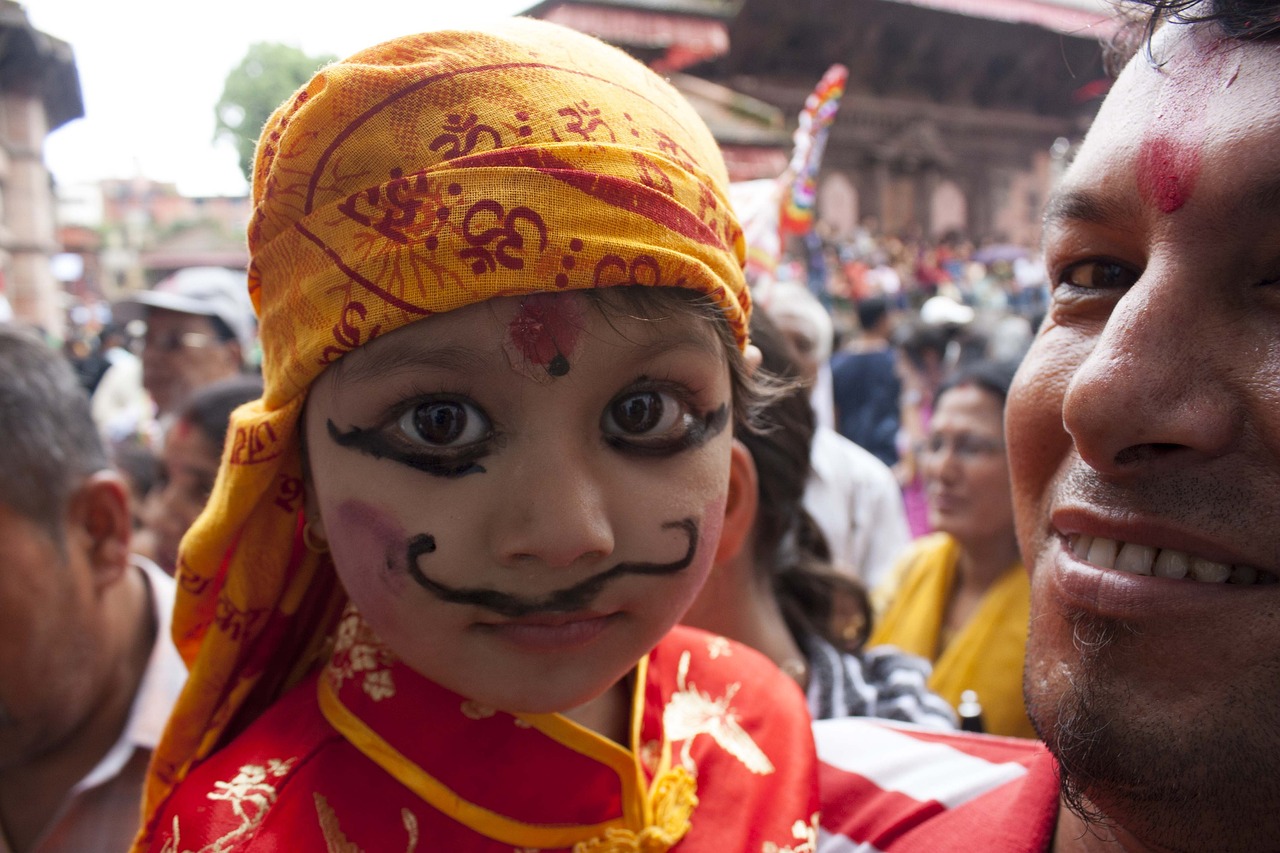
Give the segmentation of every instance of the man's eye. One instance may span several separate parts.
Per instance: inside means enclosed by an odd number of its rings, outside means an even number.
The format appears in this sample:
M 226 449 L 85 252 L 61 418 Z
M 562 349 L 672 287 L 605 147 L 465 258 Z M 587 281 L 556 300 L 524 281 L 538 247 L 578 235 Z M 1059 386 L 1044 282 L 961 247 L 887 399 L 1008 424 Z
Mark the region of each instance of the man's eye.
M 1125 289 L 1130 287 L 1137 281 L 1139 274 L 1128 267 L 1115 262 L 1105 261 L 1086 261 L 1071 266 L 1065 269 L 1059 277 L 1059 283 L 1083 289 L 1099 290 L 1108 289 Z
M 654 391 L 646 391 L 625 395 L 613 401 L 605 412 L 603 427 L 606 434 L 636 436 L 662 434 L 674 428 L 683 414 L 683 406 L 670 394 Z
M 480 442 L 489 435 L 492 428 L 487 418 L 473 405 L 457 401 L 450 400 L 422 403 L 406 411 L 399 419 L 398 427 L 411 441 L 437 447 L 461 446 Z

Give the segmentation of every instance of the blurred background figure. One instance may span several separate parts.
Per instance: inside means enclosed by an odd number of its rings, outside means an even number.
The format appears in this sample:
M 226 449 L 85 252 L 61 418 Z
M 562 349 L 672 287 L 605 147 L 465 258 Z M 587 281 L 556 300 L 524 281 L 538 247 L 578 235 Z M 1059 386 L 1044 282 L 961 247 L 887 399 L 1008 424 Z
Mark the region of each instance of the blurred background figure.
M 923 659 L 888 648 L 863 648 L 872 617 L 863 585 L 834 571 L 823 535 L 803 507 L 815 419 L 793 350 L 765 312 L 755 313 L 750 334 L 764 356 L 763 369 L 794 384 L 764 409 L 759 430 L 738 425 L 733 460 L 752 493 L 729 502 L 736 508 L 727 517 L 714 569 L 684 622 L 750 645 L 766 654 L 805 689 L 811 712 L 817 719 L 844 716 L 873 716 L 953 729 L 956 721 L 949 705 L 925 687 L 930 667 Z
M 132 326 L 141 329 L 141 323 L 126 324 L 115 322 L 103 329 L 100 345 L 107 367 L 91 392 L 91 410 L 95 421 L 110 443 L 123 442 L 145 434 L 154 416 L 154 409 L 150 398 L 142 384 L 142 362 L 134 349 L 141 349 L 141 341 L 133 339 L 130 330 Z
M 901 421 L 900 401 L 901 385 L 895 366 L 895 355 L 890 339 L 895 317 L 888 300 L 884 296 L 869 296 L 856 302 L 857 334 L 831 358 L 832 387 L 836 428 L 840 434 L 872 454 L 886 465 L 892 467 L 898 460 L 897 435 Z
M 207 503 L 220 462 L 232 412 L 242 404 L 261 397 L 263 382 L 258 376 L 241 375 L 206 385 L 194 391 L 167 432 L 160 456 L 160 470 L 156 483 L 148 495 L 141 515 L 142 529 L 138 535 L 137 550 L 149 554 L 156 563 L 170 575 L 175 574 L 178 546 L 181 538 Z
M 893 469 L 901 489 L 911 536 L 918 537 L 931 530 L 925 498 L 925 486 L 917 451 L 928 437 L 934 397 L 953 363 L 955 348 L 949 348 L 953 331 L 945 326 L 923 322 L 918 316 L 898 324 L 893 333 L 895 366 L 900 383 L 898 449 L 898 460 Z
M 257 325 L 247 290 L 246 274 L 219 267 L 194 267 L 180 270 L 154 287 L 115 304 L 115 317 L 122 321 L 143 320 L 146 324 L 142 353 L 142 383 L 154 403 L 160 426 L 165 431 L 189 396 L 199 387 L 242 373 L 254 352 Z
M 977 691 L 988 733 L 1035 738 L 1022 698 L 1022 674 L 1029 615 L 1029 580 L 1018 556 L 1003 427 L 1004 404 L 1016 364 L 981 361 L 962 368 L 941 385 L 934 402 L 928 435 L 919 455 L 927 496 L 929 522 L 937 532 L 916 540 L 904 554 L 888 583 L 874 595 L 879 621 L 871 637 L 872 644 L 889 644 L 934 661 L 930 687 L 957 707 L 965 690 Z
M 789 359 L 779 364 L 803 383 L 815 415 L 816 426 L 812 440 L 804 507 L 823 533 L 835 569 L 871 586 L 881 581 L 911 539 L 900 489 L 890 467 L 822 421 L 822 411 L 830 411 L 832 399 L 829 384 L 824 390 L 819 384 L 821 376 L 828 375 L 834 335 L 832 317 L 806 287 L 790 283 L 776 283 L 759 306 L 789 347 Z
M 127 487 L 111 468 L 84 390 L 66 359 L 33 334 L 0 324 L 0 592 L 0 850 L 76 853 L 127 849 L 138 828 L 142 784 L 149 757 L 187 672 L 170 640 L 169 616 L 174 600 L 174 582 L 147 560 L 131 554 L 131 515 Z

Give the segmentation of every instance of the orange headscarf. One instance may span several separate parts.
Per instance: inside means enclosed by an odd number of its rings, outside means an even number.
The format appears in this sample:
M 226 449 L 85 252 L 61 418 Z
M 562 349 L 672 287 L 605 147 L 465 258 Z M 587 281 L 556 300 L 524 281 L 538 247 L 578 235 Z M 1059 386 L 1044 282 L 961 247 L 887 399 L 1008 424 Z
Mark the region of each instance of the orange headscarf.
M 214 493 L 180 548 L 174 639 L 192 671 L 154 757 L 145 795 L 146 836 L 159 806 L 192 766 L 264 709 L 314 664 L 346 599 L 327 556 L 302 544 L 302 464 L 297 425 L 309 386 L 327 365 L 379 335 L 423 318 L 498 296 L 633 284 L 688 288 L 713 297 L 744 347 L 750 303 L 741 269 L 745 251 L 741 231 L 728 205 L 724 164 L 706 125 L 673 88 L 622 52 L 579 34 L 547 23 L 515 19 L 490 31 L 428 33 L 388 42 L 323 69 L 274 114 L 261 135 L 254 170 L 249 279 L 263 342 L 264 397 L 235 412 Z

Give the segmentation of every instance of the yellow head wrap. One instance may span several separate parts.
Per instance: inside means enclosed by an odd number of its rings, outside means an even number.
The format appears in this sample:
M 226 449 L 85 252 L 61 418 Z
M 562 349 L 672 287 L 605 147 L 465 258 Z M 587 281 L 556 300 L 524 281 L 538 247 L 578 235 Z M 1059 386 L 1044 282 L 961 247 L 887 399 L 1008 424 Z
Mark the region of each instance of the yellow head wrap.
M 259 142 L 253 179 L 250 290 L 260 317 L 265 395 L 234 413 L 218 479 L 208 505 L 181 545 L 173 637 L 192 672 L 153 760 L 144 806 L 149 819 L 188 769 L 253 718 L 312 666 L 346 599 L 327 556 L 302 545 L 302 464 L 297 425 L 310 384 L 330 363 L 379 335 L 428 316 L 499 296 L 632 284 L 687 288 L 707 294 L 721 307 L 741 346 L 745 344 L 750 301 L 742 273 L 744 240 L 726 199 L 727 177 L 718 149 L 703 122 L 675 90 L 625 54 L 588 37 L 546 23 L 517 19 L 489 32 L 430 32 L 385 43 L 324 69 L 273 114 Z

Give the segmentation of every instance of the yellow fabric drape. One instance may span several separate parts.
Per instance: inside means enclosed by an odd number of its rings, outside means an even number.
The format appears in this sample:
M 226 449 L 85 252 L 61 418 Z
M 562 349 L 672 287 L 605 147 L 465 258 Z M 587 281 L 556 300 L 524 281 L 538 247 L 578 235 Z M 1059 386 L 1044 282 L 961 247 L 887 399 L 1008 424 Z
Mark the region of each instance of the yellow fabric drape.
M 1018 561 L 992 584 L 969 621 L 942 649 L 941 630 L 955 580 L 960 546 L 950 535 L 938 533 L 919 539 L 903 559 L 904 569 L 899 584 L 870 638 L 869 645 L 893 645 L 934 662 L 929 687 L 956 707 L 964 690 L 976 690 L 981 703 L 987 733 L 1036 738 L 1026 711 L 1022 695 L 1022 677 L 1029 620 L 1030 586 L 1024 566 Z
M 438 313 L 496 297 L 632 284 L 686 288 L 707 294 L 719 307 L 743 347 L 751 303 L 741 269 L 745 254 L 741 230 L 729 206 L 724 162 L 706 125 L 676 90 L 619 50 L 556 25 L 515 18 L 488 31 L 423 33 L 371 48 L 322 70 L 272 115 L 259 141 L 253 178 L 249 287 L 260 320 L 265 388 L 263 398 L 234 412 L 214 493 L 180 548 L 174 638 L 191 675 L 156 752 L 145 792 L 143 849 L 155 811 L 190 767 L 256 716 L 315 663 L 345 601 L 328 555 L 307 551 L 302 542 L 303 467 L 297 432 L 307 390 L 327 365 L 379 335 Z

